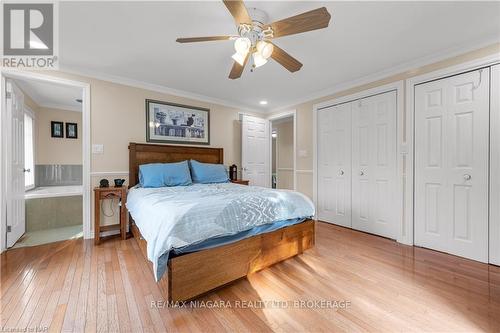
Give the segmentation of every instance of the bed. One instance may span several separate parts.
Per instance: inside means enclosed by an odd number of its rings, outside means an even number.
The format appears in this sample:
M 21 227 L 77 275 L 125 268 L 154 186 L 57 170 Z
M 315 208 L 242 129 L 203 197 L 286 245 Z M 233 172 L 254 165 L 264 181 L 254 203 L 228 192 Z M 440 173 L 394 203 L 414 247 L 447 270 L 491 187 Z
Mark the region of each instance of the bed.
M 275 202 L 267 208 L 278 222 L 266 223 L 259 220 L 258 214 L 244 214 L 247 210 L 251 212 L 250 204 L 245 206 L 246 200 L 242 200 L 228 209 L 224 208 L 229 214 L 222 223 L 210 225 L 211 216 L 219 214 L 216 207 L 223 206 L 224 201 L 232 202 L 231 198 L 258 198 L 265 195 L 266 189 L 233 184 L 199 184 L 174 188 L 147 189 L 137 188 L 139 168 L 141 164 L 178 162 L 191 159 L 206 163 L 223 164 L 223 149 L 149 144 L 129 143 L 129 157 L 130 187 L 127 204 L 130 210 L 130 228 L 144 257 L 149 261 L 152 272 L 165 299 L 170 302 L 184 301 L 192 299 L 247 275 L 299 254 L 313 246 L 315 241 L 315 223 L 310 217 L 297 215 L 312 215 L 306 206 L 307 199 L 300 199 L 301 194 L 291 191 L 277 191 L 266 193 L 273 198 L 267 201 Z M 205 211 L 208 229 L 197 231 L 197 224 L 204 224 L 204 220 L 197 220 L 196 224 L 183 226 L 194 229 L 192 233 L 167 234 L 164 238 L 163 224 L 157 222 L 175 218 L 171 216 L 185 216 L 175 206 L 184 206 L 190 202 L 197 203 L 198 215 Z M 202 239 L 196 235 L 207 233 L 207 239 Z M 293 207 L 292 212 L 288 209 L 284 209 L 285 203 Z M 183 220 L 193 223 L 191 217 Z M 238 211 L 238 206 L 242 206 L 242 211 Z M 252 226 L 247 225 L 249 221 L 253 222 Z M 155 213 L 148 215 L 147 211 Z

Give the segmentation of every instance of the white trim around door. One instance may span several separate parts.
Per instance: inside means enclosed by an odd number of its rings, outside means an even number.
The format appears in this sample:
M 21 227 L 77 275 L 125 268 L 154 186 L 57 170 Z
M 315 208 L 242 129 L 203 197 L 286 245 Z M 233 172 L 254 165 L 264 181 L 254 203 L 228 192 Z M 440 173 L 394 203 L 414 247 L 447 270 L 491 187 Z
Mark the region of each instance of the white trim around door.
M 392 91 L 396 91 L 396 101 L 397 141 L 397 187 L 400 195 L 397 195 L 398 201 L 394 206 L 397 211 L 398 220 L 401 221 L 396 240 L 401 243 L 412 245 L 413 239 L 408 238 L 408 233 L 403 222 L 405 219 L 405 211 L 403 208 L 403 201 L 407 194 L 407 176 L 404 168 L 406 161 L 408 149 L 406 141 L 404 137 L 404 121 L 405 117 L 404 110 L 404 84 L 402 80 L 391 83 L 356 93 L 313 105 L 313 199 L 317 212 L 318 206 L 318 150 L 317 129 L 318 131 L 317 116 L 318 110 L 344 103 Z
M 6 107 L 6 92 L 5 83 L 7 78 L 39 81 L 43 82 L 73 86 L 82 89 L 82 118 L 83 122 L 82 135 L 82 139 L 83 183 L 83 234 L 85 239 L 92 238 L 91 229 L 91 184 L 90 175 L 91 153 L 90 110 L 90 84 L 83 82 L 75 81 L 37 73 L 14 70 L 7 70 L 5 69 L 0 71 L 1 81 L 0 90 L 1 96 L 1 119 L 3 124 L 6 120 L 6 116 L 4 111 Z M 6 184 L 5 173 L 7 166 L 4 158 L 4 154 L 8 140 L 7 134 L 0 126 L 0 149 L 2 153 L 2 159 L 0 163 L 0 235 L 1 239 L 0 244 L 0 251 L 5 250 L 6 240 L 6 229 L 7 224 L 5 211 L 6 207 L 5 188 Z
M 271 125 L 273 120 L 277 120 L 285 118 L 292 117 L 293 119 L 293 189 L 296 190 L 297 186 L 297 179 L 296 158 L 297 136 L 296 112 L 295 109 L 293 110 L 285 111 L 278 114 L 273 115 L 267 118 Z M 270 126 L 269 144 L 270 148 L 270 161 L 272 161 L 272 126 Z M 270 163 L 270 173 L 272 176 L 272 163 Z
M 405 214 L 404 227 L 408 232 L 408 238 L 413 245 L 414 233 L 414 152 L 414 142 L 415 130 L 414 126 L 415 110 L 415 86 L 423 83 L 440 79 L 483 68 L 492 66 L 500 63 L 500 52 L 489 56 L 446 68 L 413 77 L 406 80 L 406 132 L 408 153 L 407 153 L 408 159 L 406 163 L 406 167 L 408 171 L 407 178 L 409 180 L 406 184 L 407 190 L 407 195 L 404 199 L 404 206 Z M 500 223 L 499 221 L 489 220 L 491 231 L 491 223 Z M 492 241 L 490 238 L 490 253 L 492 249 L 491 245 Z M 496 241 L 500 242 L 500 238 Z M 491 252 L 489 257 L 492 257 Z

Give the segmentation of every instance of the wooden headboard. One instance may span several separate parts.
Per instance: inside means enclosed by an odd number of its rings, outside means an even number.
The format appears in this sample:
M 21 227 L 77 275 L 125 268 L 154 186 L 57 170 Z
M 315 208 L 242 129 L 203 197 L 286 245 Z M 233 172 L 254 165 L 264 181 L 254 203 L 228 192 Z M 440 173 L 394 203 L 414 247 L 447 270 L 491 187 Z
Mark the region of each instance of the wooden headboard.
M 214 148 L 194 147 L 167 145 L 152 144 L 130 143 L 129 146 L 129 187 L 136 185 L 139 181 L 138 173 L 140 165 L 151 163 L 165 163 L 178 162 L 193 159 L 201 162 L 208 163 L 223 164 L 223 148 Z

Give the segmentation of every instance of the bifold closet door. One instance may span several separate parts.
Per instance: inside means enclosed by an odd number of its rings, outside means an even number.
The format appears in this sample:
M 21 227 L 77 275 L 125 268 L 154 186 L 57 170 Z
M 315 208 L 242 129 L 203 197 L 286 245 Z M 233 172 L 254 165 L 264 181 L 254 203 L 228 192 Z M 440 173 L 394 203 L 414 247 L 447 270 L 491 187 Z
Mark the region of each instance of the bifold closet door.
M 320 110 L 317 115 L 318 133 L 318 216 L 320 220 L 347 227 L 351 227 L 351 103 L 347 103 Z
M 352 228 L 390 238 L 396 238 L 398 229 L 397 220 L 397 187 L 396 183 L 397 177 L 397 153 L 396 149 L 397 142 L 396 113 L 397 97 L 396 92 L 392 91 L 352 102 Z
M 488 261 L 488 178 L 489 112 L 489 69 L 487 68 L 415 86 L 415 244 L 437 250 L 484 262 Z

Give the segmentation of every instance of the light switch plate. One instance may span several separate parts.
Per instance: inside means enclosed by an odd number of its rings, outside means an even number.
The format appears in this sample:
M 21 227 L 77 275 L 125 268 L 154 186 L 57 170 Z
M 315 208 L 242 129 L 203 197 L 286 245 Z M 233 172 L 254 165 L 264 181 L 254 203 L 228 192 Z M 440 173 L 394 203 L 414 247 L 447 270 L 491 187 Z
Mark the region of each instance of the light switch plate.
M 103 154 L 103 148 L 104 150 L 103 144 L 93 144 L 92 147 L 92 153 L 95 154 Z

